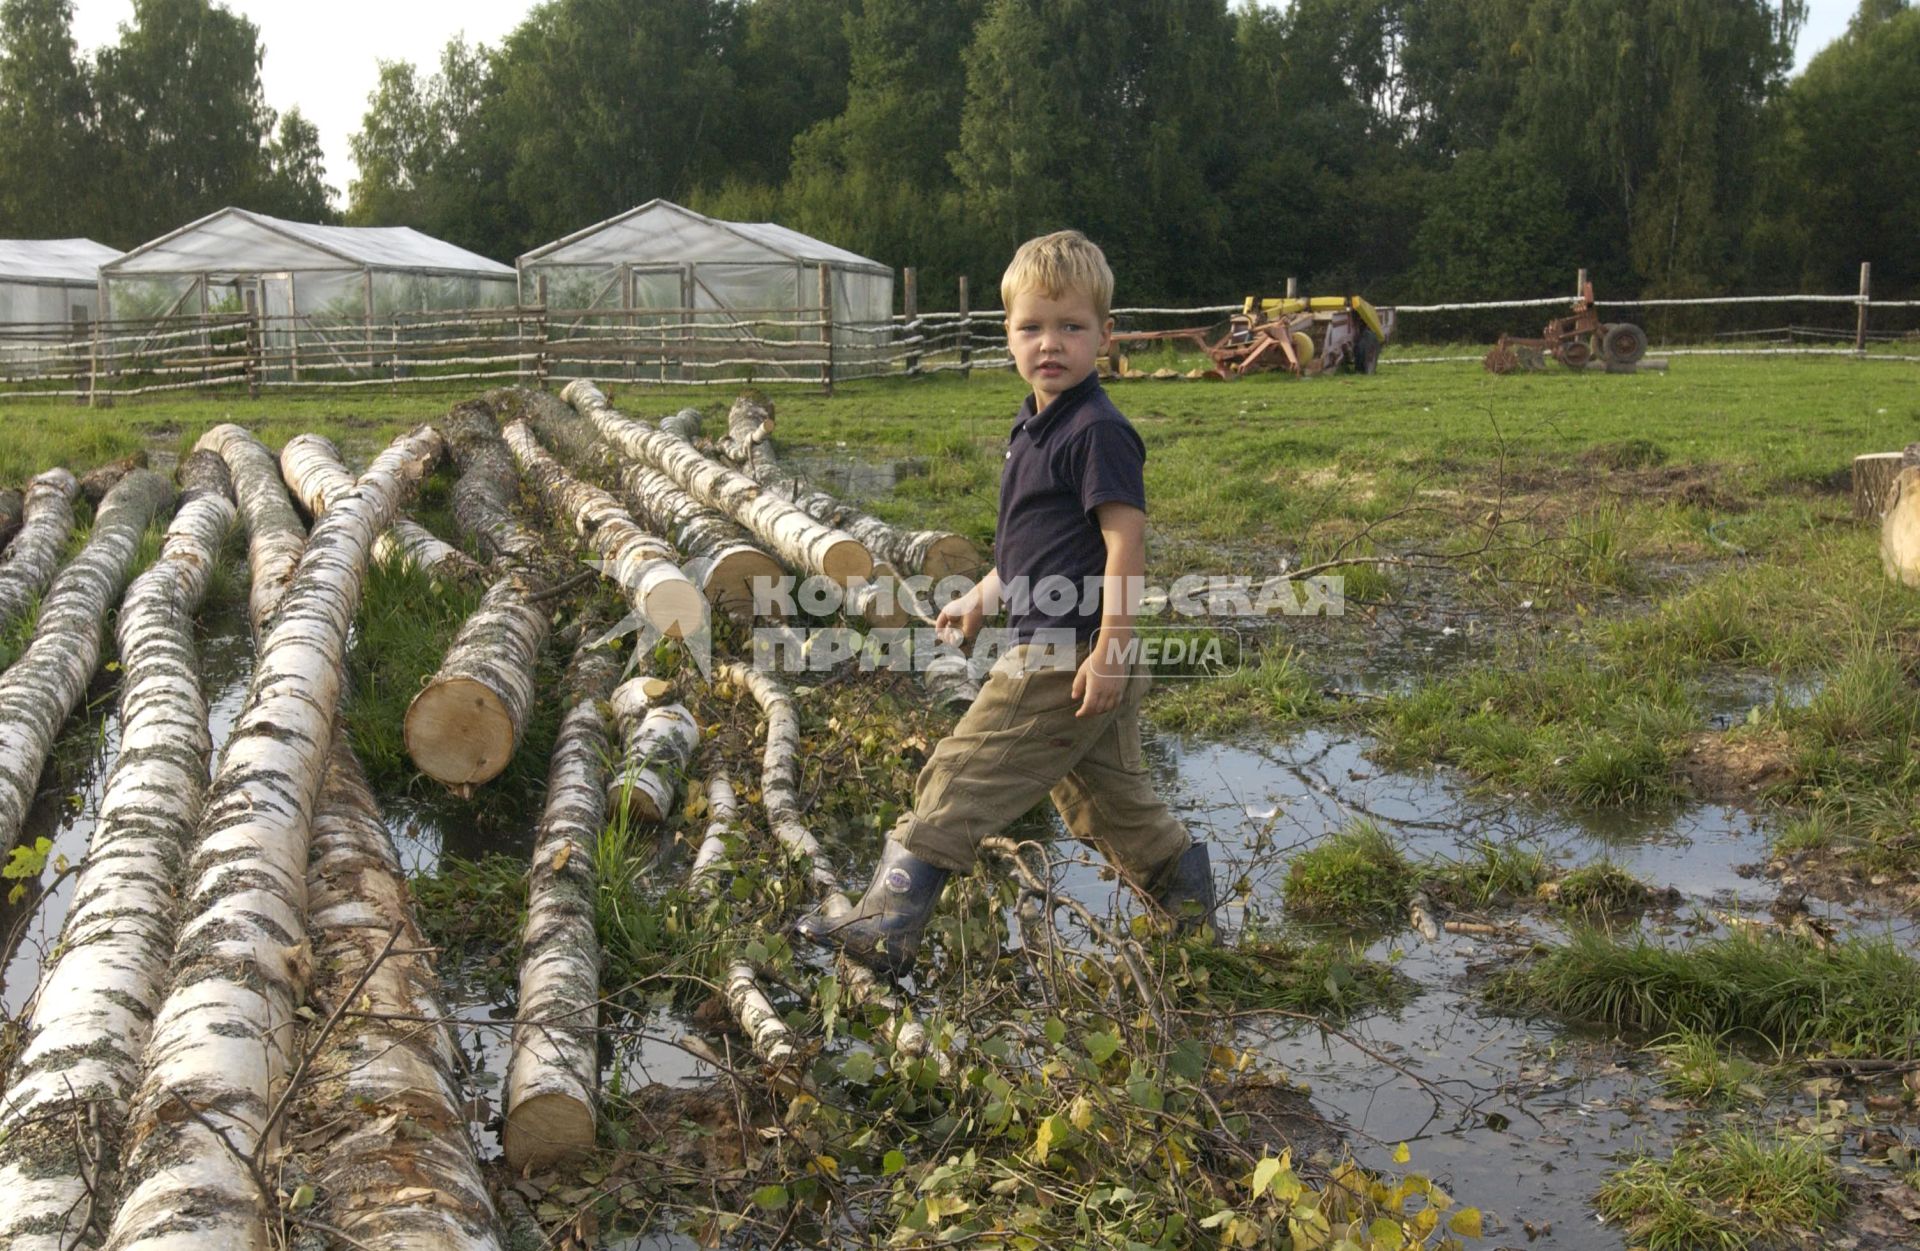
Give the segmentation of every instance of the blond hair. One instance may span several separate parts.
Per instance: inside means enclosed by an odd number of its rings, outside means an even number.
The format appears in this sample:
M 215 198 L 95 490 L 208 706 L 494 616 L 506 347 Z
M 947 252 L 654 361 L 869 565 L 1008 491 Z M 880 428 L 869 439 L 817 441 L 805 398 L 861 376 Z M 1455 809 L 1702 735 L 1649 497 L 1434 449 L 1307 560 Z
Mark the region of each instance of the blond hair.
M 1110 310 L 1114 284 L 1113 274 L 1101 249 L 1078 230 L 1062 230 L 1030 239 L 1018 249 L 1001 279 L 1002 307 L 1010 310 L 1016 294 L 1036 291 L 1050 300 L 1073 294 L 1090 297 L 1097 320 L 1105 320 Z

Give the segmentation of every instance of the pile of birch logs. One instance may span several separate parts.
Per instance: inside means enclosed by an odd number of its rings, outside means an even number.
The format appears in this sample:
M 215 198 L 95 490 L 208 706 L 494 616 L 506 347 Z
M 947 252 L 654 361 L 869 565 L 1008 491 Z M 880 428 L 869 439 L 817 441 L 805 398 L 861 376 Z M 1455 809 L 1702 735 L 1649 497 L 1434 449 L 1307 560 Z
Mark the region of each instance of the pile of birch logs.
M 20 841 L 54 743 L 103 665 L 108 624 L 117 628 L 119 733 L 94 828 L 34 994 L 20 1017 L 21 1041 L 0 1082 L 0 1246 L 25 1249 L 267 1247 L 290 1228 L 318 1245 L 482 1249 L 506 1246 L 476 1144 L 455 1036 L 394 844 L 341 719 L 351 629 L 371 562 L 400 564 L 484 592 L 405 715 L 404 742 L 417 769 L 467 798 L 505 770 L 542 700 L 563 709 L 535 837 L 501 1144 L 511 1169 L 542 1167 L 592 1147 L 598 1115 L 599 953 L 594 931 L 595 843 L 608 821 L 656 822 L 676 811 L 685 785 L 701 787 L 711 822 L 689 869 L 692 890 L 715 897 L 726 845 L 745 820 L 735 779 L 716 769 L 691 779 L 702 730 L 666 680 L 622 671 L 623 652 L 580 630 L 560 690 L 542 690 L 537 669 L 559 604 L 596 579 L 615 587 L 643 639 L 701 640 L 714 613 L 751 619 L 756 578 L 820 576 L 853 588 L 846 613 L 867 626 L 930 625 L 928 606 L 861 585 L 876 574 L 962 576 L 980 571 L 980 555 L 959 535 L 897 528 L 818 489 L 773 455 L 771 409 L 751 395 L 734 404 L 725 433 L 707 442 L 691 409 L 654 424 L 618 412 L 595 386 L 576 381 L 562 395 L 492 392 L 392 441 L 357 476 L 327 439 L 303 434 L 276 453 L 233 424 L 208 431 L 170 479 L 137 463 L 77 477 L 56 467 L 0 498 L 0 630 L 39 610 L 25 649 L 0 677 L 0 851 Z M 809 828 L 798 792 L 800 733 L 793 700 L 777 675 L 721 656 L 705 674 L 765 718 L 762 777 L 742 780 L 783 852 L 812 860 L 811 888 L 830 910 L 850 906 Z M 246 537 L 254 679 L 217 759 L 196 649 L 196 620 L 223 543 L 237 526 Z M 770 1065 L 792 1060 L 796 1042 L 744 957 L 728 966 L 725 998 L 757 1052 Z M 456 536 L 436 536 L 405 513 L 420 482 L 449 465 Z M 921 676 L 940 704 L 964 703 L 977 688 L 963 658 Z M 895 1045 L 924 1051 L 926 1033 L 900 1013 Z M 85 544 L 65 564 L 82 500 L 94 503 Z M 851 977 L 855 997 L 897 1007 L 872 977 Z M 143 536 L 164 525 L 157 556 L 139 573 Z

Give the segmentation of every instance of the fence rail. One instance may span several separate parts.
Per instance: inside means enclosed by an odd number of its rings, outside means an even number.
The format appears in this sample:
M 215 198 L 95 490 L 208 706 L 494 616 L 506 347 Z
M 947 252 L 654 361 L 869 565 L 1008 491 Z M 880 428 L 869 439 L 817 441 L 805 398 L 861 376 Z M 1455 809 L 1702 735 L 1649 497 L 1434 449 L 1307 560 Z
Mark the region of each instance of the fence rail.
M 708 386 L 785 382 L 831 387 L 837 381 L 1010 367 L 1002 311 L 968 308 L 964 280 L 954 310 L 920 312 L 910 280 L 907 311 L 880 322 L 842 321 L 821 308 L 724 310 L 705 308 L 572 309 L 531 306 L 420 311 L 367 319 L 228 313 L 103 322 L 0 325 L 0 400 L 44 396 L 108 405 L 117 397 L 197 389 L 268 391 L 422 387 L 479 381 L 506 383 L 584 376 L 643 385 Z M 1849 356 L 1878 361 L 1920 361 L 1920 299 L 1873 299 L 1865 266 L 1859 292 L 1602 299 L 1597 306 L 1644 322 L 1666 356 Z M 1529 331 L 1539 311 L 1569 305 L 1566 296 L 1396 305 L 1397 339 L 1380 361 L 1394 365 L 1471 363 L 1481 354 L 1465 344 L 1493 338 L 1494 314 L 1521 313 L 1507 329 Z M 1124 329 L 1220 326 L 1240 305 L 1116 308 Z

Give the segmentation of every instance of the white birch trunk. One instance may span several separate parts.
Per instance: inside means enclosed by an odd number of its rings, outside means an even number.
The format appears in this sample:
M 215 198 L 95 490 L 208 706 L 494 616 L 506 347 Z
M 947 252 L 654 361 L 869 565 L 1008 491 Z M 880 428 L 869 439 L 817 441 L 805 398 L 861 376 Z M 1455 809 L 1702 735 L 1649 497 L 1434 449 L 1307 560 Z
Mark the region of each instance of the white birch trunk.
M 757 579 L 770 585 L 785 574 L 784 566 L 754 543 L 752 536 L 731 518 L 695 500 L 666 476 L 640 462 L 628 461 L 619 473 L 625 499 L 637 520 L 656 533 L 668 536 L 686 559 L 683 571 L 700 589 L 710 605 L 744 621 L 752 618 Z
M 566 521 L 587 540 L 599 557 L 601 574 L 620 587 L 640 618 L 668 637 L 685 638 L 704 631 L 709 623 L 706 600 L 676 564 L 677 555 L 667 542 L 643 531 L 610 494 L 570 476 L 540 445 L 525 422 L 513 422 L 503 432 L 504 440 L 553 517 Z
M 947 711 L 958 711 L 970 706 L 980 693 L 981 681 L 974 672 L 974 667 L 966 656 L 955 654 L 940 654 L 932 658 L 921 671 L 921 680 L 934 706 Z
M 738 798 L 729 778 L 724 772 L 715 772 L 707 781 L 705 790 L 710 818 L 703 837 L 689 870 L 689 887 L 697 896 L 710 896 L 715 887 L 719 863 L 726 853 L 726 838 L 736 830 L 739 817 Z
M 841 585 L 872 573 L 873 557 L 857 538 L 822 524 L 736 470 L 705 457 L 690 442 L 614 412 L 598 389 L 583 380 L 569 384 L 562 396 L 591 421 L 599 434 L 626 456 L 656 468 L 698 500 L 734 518 L 781 559 L 794 568 L 821 575 Z
M 743 961 L 729 966 L 726 992 L 729 1006 L 758 1055 L 769 1064 L 782 1065 L 792 1061 L 798 1053 L 791 1039 L 791 1031 L 760 989 L 754 969 Z
M 342 681 L 345 643 L 374 539 L 398 511 L 404 496 L 439 450 L 440 435 L 423 426 L 402 437 L 376 459 L 351 494 L 337 501 L 316 526 L 281 605 L 263 609 L 272 619 L 262 638 L 256 674 L 207 796 L 191 865 L 172 987 L 157 1016 L 129 1126 L 131 1149 L 125 1171 L 126 1194 L 106 1245 L 116 1251 L 257 1250 L 265 1246 L 268 1203 L 246 1163 L 267 1136 L 269 1114 L 292 1065 L 293 1011 L 312 967 L 304 919 L 311 824 L 329 757 Z
M 284 480 L 311 517 L 323 514 L 330 500 L 352 489 L 354 482 L 334 444 L 320 435 L 302 434 L 289 441 L 281 451 L 280 466 Z M 466 554 L 435 537 L 429 530 L 408 518 L 399 516 L 374 544 L 373 559 L 380 564 L 414 569 L 433 577 L 461 580 L 479 575 L 479 566 Z
M 365 976 L 349 1012 L 340 1019 L 296 1106 L 307 1125 L 326 1125 L 331 1132 L 308 1174 L 322 1196 L 320 1213 L 346 1244 L 410 1251 L 498 1251 L 504 1244 L 471 1137 L 456 1065 L 457 1051 L 424 937 L 414 919 L 407 884 L 388 831 L 342 726 L 336 726 L 324 791 L 314 820 L 310 891 L 318 1002 L 341 1005 Z
M 835 497 L 779 463 L 767 438 L 773 423 L 771 408 L 746 395 L 735 402 L 729 413 L 730 436 L 717 445 L 719 452 L 762 486 L 789 501 L 822 524 L 840 528 L 865 545 L 877 561 L 883 561 L 909 575 L 926 575 L 936 583 L 950 576 L 975 576 L 985 563 L 972 542 L 953 532 L 910 529 L 893 525 Z
M 509 1166 L 517 1173 L 545 1167 L 590 1150 L 595 1141 L 599 1088 L 597 1037 L 600 955 L 595 929 L 597 840 L 606 818 L 611 732 L 603 704 L 620 670 L 616 654 L 585 645 L 575 655 L 567 685 L 575 703 L 564 713 L 553 751 L 546 799 L 533 856 L 527 919 L 523 930 L 518 1003 L 506 1084 L 503 1146 Z
M 48 587 L 73 529 L 72 507 L 79 490 L 75 476 L 61 467 L 35 476 L 26 491 L 20 529 L 6 549 L 4 564 L 0 564 L 0 631 L 7 628 L 28 611 L 36 597 Z
M 503 771 L 523 737 L 535 695 L 537 662 L 550 625 L 546 611 L 531 602 L 536 590 L 527 576 L 511 573 L 491 586 L 476 611 L 464 622 L 440 668 L 410 703 L 402 726 L 409 756 L 420 770 L 464 797 Z
M 681 438 L 691 443 L 697 443 L 701 438 L 702 416 L 697 408 L 686 407 L 658 422 L 660 429 L 676 437 Z
M 87 1172 L 99 1189 L 119 1154 L 127 1107 L 173 948 L 173 917 L 186 845 L 204 798 L 211 744 L 193 637 L 193 615 L 202 601 L 219 548 L 236 518 L 228 473 L 219 456 L 206 451 L 189 457 L 179 472 L 185 489 L 158 559 L 129 589 L 118 615 L 119 655 L 124 668 L 120 699 L 121 741 L 58 943 L 44 969 L 25 1019 L 24 1044 L 0 1105 L 0 1193 L 10 1197 L 0 1218 L 0 1244 L 18 1251 L 58 1251 L 93 1244 L 88 1219 L 106 1213 L 104 1193 L 89 1203 Z
M 249 535 L 249 616 L 256 638 L 266 628 L 269 616 L 290 582 L 306 542 L 306 529 L 287 495 L 275 456 L 248 431 L 230 423 L 210 429 L 196 444 L 196 450 L 212 450 L 221 456 L 229 468 L 240 513 Z
M 462 536 L 489 562 L 529 566 L 538 559 L 542 547 L 539 535 L 516 518 L 513 510 L 519 476 L 513 456 L 502 442 L 493 404 L 487 398 L 456 405 L 444 427 L 450 453 L 459 474 L 453 489 L 453 512 Z
M 612 695 L 611 707 L 621 739 L 620 766 L 609 783 L 609 803 L 622 807 L 630 821 L 650 823 L 661 821 L 672 809 L 699 738 L 699 724 L 680 703 L 655 703 L 650 679 L 642 678 L 623 683 Z
M 59 730 L 82 697 L 100 659 L 107 615 L 128 584 L 140 541 L 149 524 L 172 507 L 174 493 L 170 482 L 149 470 L 137 470 L 121 479 L 102 501 L 84 548 L 54 581 L 42 604 L 33 637 L 23 656 L 0 677 L 0 849 L 12 848 L 32 803 L 48 753 Z

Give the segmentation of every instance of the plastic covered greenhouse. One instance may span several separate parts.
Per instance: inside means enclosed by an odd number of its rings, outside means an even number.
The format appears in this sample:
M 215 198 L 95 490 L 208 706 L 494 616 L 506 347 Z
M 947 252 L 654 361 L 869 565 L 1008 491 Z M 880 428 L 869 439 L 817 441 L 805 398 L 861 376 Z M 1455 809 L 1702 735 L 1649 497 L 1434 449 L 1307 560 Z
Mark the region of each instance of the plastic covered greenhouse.
M 34 333 L 61 334 L 74 327 L 83 328 L 98 315 L 98 269 L 123 255 L 117 250 L 86 238 L 51 240 L 0 240 L 0 324 L 15 333 L 31 328 Z
M 292 222 L 237 208 L 226 208 L 151 241 L 99 269 L 100 318 L 127 320 L 194 314 L 254 312 L 266 318 L 329 322 L 369 322 L 398 313 L 511 306 L 515 296 L 514 269 L 406 227 L 344 227 Z
M 888 266 L 778 224 L 721 221 L 659 198 L 520 256 L 517 262 L 522 303 L 543 303 L 557 319 L 574 313 L 573 322 L 632 331 L 684 325 L 689 337 L 712 341 L 708 352 L 689 352 L 714 365 L 716 354 L 779 359 L 781 344 L 819 341 L 823 280 L 829 293 L 836 376 L 853 372 L 890 340 L 894 274 Z

